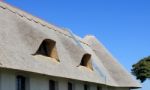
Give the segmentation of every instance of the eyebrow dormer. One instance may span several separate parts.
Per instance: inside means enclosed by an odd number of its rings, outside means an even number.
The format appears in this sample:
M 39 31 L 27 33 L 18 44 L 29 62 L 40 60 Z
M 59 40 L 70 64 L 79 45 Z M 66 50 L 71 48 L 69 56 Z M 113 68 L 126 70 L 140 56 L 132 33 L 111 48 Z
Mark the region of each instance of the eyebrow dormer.
M 80 66 L 83 66 L 92 70 L 93 70 L 92 66 L 91 55 L 87 53 L 85 54 L 84 54 L 81 60 Z
M 40 46 L 34 55 L 42 55 L 48 57 L 54 58 L 55 60 L 59 61 L 58 55 L 56 47 L 56 42 L 52 40 L 48 39 L 45 39 L 41 44 Z

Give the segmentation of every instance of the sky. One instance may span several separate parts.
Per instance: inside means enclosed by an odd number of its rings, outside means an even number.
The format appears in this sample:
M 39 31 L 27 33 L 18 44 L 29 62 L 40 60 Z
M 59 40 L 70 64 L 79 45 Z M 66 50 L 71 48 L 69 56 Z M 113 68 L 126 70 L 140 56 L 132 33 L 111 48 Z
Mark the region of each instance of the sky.
M 6 0 L 4 1 L 27 12 L 48 22 L 51 23 L 60 27 L 67 28 L 71 30 L 76 34 L 81 37 L 83 37 L 90 34 L 96 36 L 106 47 L 130 73 L 131 71 L 132 65 L 139 61 L 141 59 L 145 57 L 150 55 L 150 41 L 149 43 L 150 35 L 150 0 Z M 143 84 L 143 88 L 139 90 L 150 90 L 150 79 L 148 82 L 148 80 Z

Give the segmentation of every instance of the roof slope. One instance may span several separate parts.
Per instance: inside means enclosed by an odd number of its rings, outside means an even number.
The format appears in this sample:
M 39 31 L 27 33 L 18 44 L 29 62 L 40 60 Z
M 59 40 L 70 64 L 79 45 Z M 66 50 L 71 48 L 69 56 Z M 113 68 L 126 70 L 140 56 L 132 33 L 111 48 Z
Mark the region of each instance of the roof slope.
M 80 37 L 76 36 L 76 38 L 78 38 L 80 46 L 78 45 L 76 40 L 74 38 L 69 32 L 55 26 L 47 23 L 41 20 L 11 6 L 4 3 L 0 2 L 0 49 L 1 53 L 0 58 L 0 67 L 3 68 L 15 69 L 20 70 L 37 73 L 53 76 L 54 76 L 79 80 L 96 83 L 110 85 L 108 86 L 123 87 L 140 87 L 140 86 L 136 81 L 132 80 L 131 76 L 119 65 L 117 61 L 116 61 L 111 57 L 110 57 L 102 46 L 99 46 L 96 41 L 96 45 L 93 46 L 92 43 L 94 43 L 91 38 L 86 38 L 82 40 Z M 47 58 L 42 56 L 33 56 L 33 55 L 37 50 L 44 39 L 50 39 L 56 41 L 56 45 L 59 58 L 61 63 L 55 62 L 51 58 Z M 76 67 L 80 64 L 82 56 L 86 53 L 90 53 L 92 56 L 91 60 L 93 61 L 96 66 L 96 67 L 99 71 L 95 69 L 92 71 L 86 68 L 82 67 Z M 109 62 L 111 62 L 115 65 L 113 67 L 112 63 L 110 68 Z M 95 52 L 94 48 L 98 50 L 98 52 Z
M 116 82 L 118 84 L 120 85 L 118 86 L 125 86 L 123 85 L 127 86 L 130 85 L 134 85 L 136 81 L 133 80 L 133 76 L 132 76 L 125 70 L 123 66 L 119 63 L 118 62 L 110 53 L 102 44 L 102 43 L 97 40 L 94 36 L 86 36 L 84 39 L 85 42 L 89 44 L 94 51 L 97 56 L 101 61 L 103 64 L 105 68 L 107 68 L 108 71 L 111 76 Z

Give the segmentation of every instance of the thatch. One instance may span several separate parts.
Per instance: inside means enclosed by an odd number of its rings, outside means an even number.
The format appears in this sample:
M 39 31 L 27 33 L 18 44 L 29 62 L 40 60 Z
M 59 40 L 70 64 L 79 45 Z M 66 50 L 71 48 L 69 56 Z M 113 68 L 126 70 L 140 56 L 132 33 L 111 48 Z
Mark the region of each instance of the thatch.
M 80 37 L 76 36 L 75 37 L 67 31 L 53 25 L 45 22 L 24 12 L 4 3 L 0 2 L 0 53 L 1 51 L 0 58 L 0 67 L 3 68 L 13 69 L 42 74 L 46 75 L 59 77 L 90 82 L 95 83 L 118 87 L 140 87 L 140 85 L 136 82 L 138 81 L 133 80 L 130 74 L 124 70 L 120 64 L 116 61 L 96 39 L 91 36 L 85 37 L 87 38 L 81 39 Z M 55 52 L 53 56 L 60 60 L 55 62 L 54 58 L 47 57 L 43 55 L 39 55 L 35 54 L 40 47 L 41 43 L 45 40 L 52 40 L 56 42 L 55 48 L 54 50 Z M 92 56 L 88 58 L 88 66 L 89 68 L 79 65 L 81 64 L 81 60 L 85 54 L 88 54 Z M 92 64 L 93 66 L 90 65 Z

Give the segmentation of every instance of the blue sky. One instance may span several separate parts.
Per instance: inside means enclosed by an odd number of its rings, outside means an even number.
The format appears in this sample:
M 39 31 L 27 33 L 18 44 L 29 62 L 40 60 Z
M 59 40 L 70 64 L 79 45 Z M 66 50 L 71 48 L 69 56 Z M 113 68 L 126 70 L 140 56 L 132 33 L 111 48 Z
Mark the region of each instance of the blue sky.
M 149 43 L 150 35 L 150 0 L 4 0 L 7 2 L 19 8 L 32 14 L 33 15 L 43 19 L 49 22 L 58 26 L 67 28 L 71 29 L 74 33 L 82 37 L 83 37 L 88 34 L 91 34 L 96 36 L 109 50 L 130 73 L 131 66 L 135 63 L 140 59 L 146 56 L 150 55 L 150 41 Z M 143 89 L 140 90 L 150 90 L 150 81 L 146 81 L 143 85 Z

